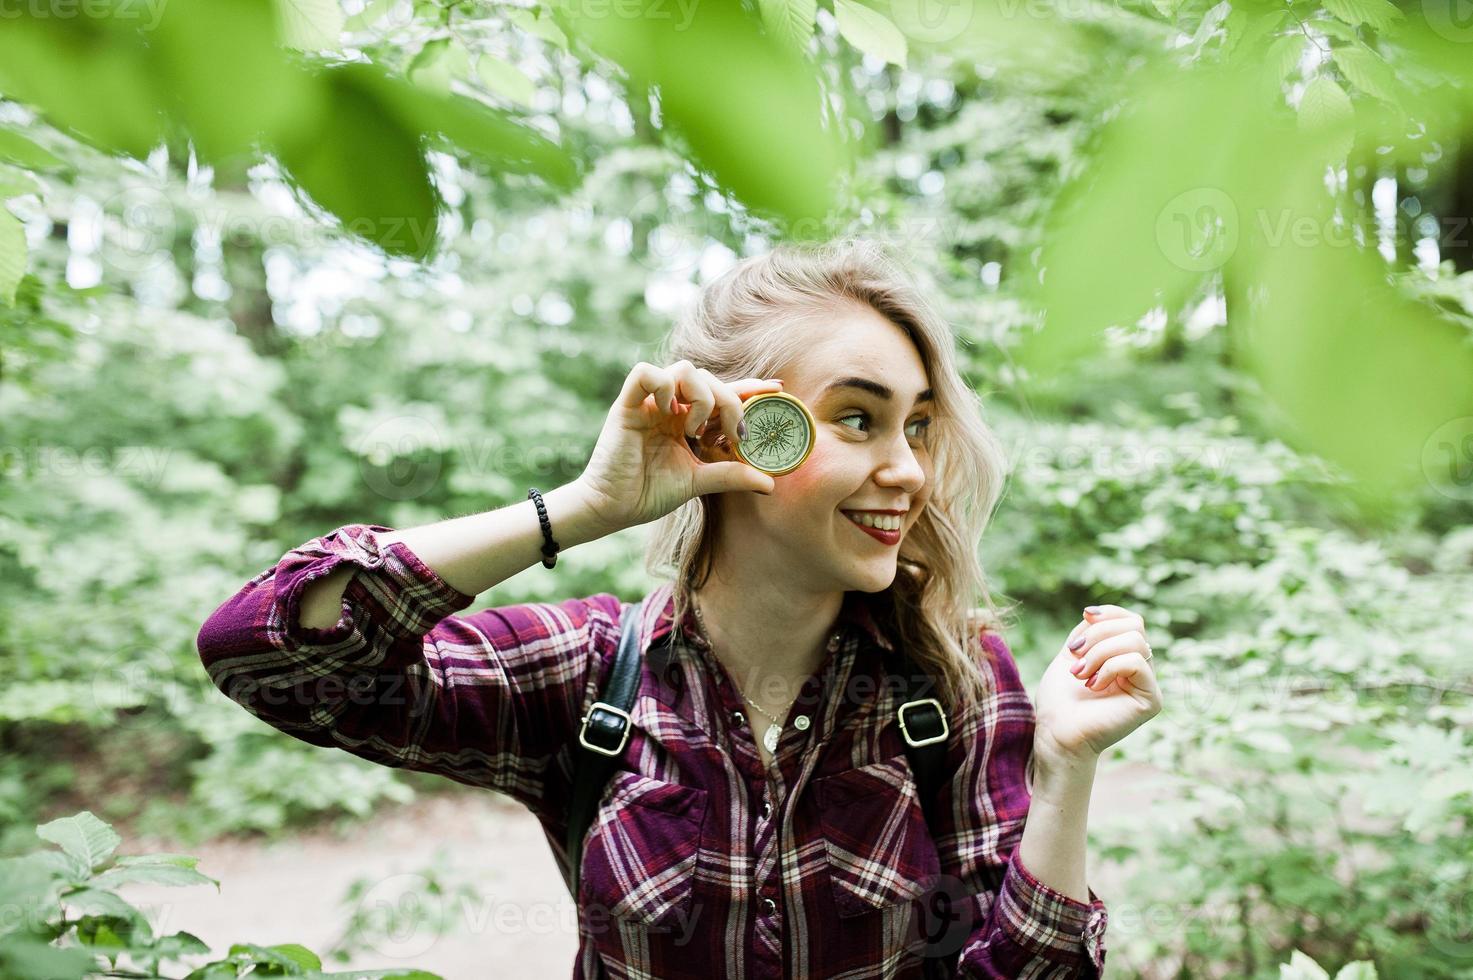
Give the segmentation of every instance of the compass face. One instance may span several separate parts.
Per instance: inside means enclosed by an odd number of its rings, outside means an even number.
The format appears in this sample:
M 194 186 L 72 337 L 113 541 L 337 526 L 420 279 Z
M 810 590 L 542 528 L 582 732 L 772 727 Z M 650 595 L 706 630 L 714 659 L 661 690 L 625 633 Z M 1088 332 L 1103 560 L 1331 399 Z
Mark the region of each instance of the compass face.
M 754 396 L 745 403 L 743 418 L 748 434 L 739 444 L 740 455 L 753 466 L 770 474 L 779 475 L 796 469 L 809 455 L 815 440 L 815 432 L 812 418 L 805 406 L 795 397 L 784 393 L 772 393 Z

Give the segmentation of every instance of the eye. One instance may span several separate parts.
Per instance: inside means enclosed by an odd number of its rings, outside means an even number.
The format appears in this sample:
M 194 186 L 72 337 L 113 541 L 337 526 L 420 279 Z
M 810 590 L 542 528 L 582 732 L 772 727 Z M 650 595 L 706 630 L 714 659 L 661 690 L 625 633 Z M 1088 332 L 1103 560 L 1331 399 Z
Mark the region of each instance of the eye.
M 909 425 L 918 427 L 918 431 L 913 435 L 918 438 L 924 438 L 927 434 L 929 428 L 933 420 L 932 416 L 927 416 L 912 421 Z M 841 424 L 850 419 L 863 419 L 866 423 L 870 420 L 867 413 L 859 412 L 842 417 L 837 421 Z

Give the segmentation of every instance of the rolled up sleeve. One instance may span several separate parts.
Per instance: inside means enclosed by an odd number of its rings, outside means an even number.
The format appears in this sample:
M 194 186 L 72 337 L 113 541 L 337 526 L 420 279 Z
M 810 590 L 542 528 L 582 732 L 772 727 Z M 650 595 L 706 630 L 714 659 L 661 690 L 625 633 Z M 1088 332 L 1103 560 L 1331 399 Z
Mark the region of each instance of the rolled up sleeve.
M 602 657 L 611 656 L 623 604 L 611 593 L 551 603 L 526 603 L 455 615 L 475 598 L 450 586 L 403 542 L 381 543 L 386 527 L 353 523 L 291 550 L 220 605 L 205 621 L 195 640 L 203 665 L 218 690 L 272 727 L 313 745 L 336 748 L 383 765 L 440 774 L 459 782 L 504 792 L 545 818 L 559 816 L 567 795 L 567 751 Z M 299 619 L 305 586 L 346 563 L 355 569 L 345 584 L 339 621 L 326 628 L 304 627 Z
M 956 724 L 948 744 L 948 765 L 954 776 L 943 788 L 937 812 L 950 822 L 936 837 L 943 873 L 956 883 L 969 925 L 957 963 L 957 976 L 994 980 L 1022 977 L 1070 980 L 1101 977 L 1105 958 L 1104 936 L 1108 921 L 1107 908 L 1091 887 L 1088 902 L 1078 901 L 1040 882 L 1022 862 L 1018 850 L 1031 801 L 1027 777 L 1035 724 L 1034 711 L 1010 651 L 996 633 L 985 633 L 981 641 L 992 652 L 992 690 Z

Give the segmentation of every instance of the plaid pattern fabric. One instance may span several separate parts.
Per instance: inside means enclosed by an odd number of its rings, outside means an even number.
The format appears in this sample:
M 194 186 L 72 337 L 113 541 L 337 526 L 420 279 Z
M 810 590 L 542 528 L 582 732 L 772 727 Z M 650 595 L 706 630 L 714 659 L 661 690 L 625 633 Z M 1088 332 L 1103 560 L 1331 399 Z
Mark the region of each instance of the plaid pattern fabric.
M 896 720 L 897 698 L 885 680 L 891 647 L 862 592 L 848 592 L 825 661 L 789 710 L 771 771 L 764 771 L 733 680 L 703 642 L 691 616 L 675 628 L 672 585 L 664 583 L 649 595 L 637 633 L 646 657 L 628 743 L 585 841 L 578 906 L 580 942 L 573 978 L 916 978 L 924 943 L 958 953 L 958 977 L 1097 978 L 1103 970 L 1107 909 L 1091 888 L 1086 904 L 1043 885 L 1019 860 L 1017 850 L 1031 799 L 1025 783 L 1035 717 L 1011 653 L 993 632 L 979 638 L 995 657 L 990 696 L 964 717 L 952 717 L 934 838 L 927 828 Z M 202 662 L 216 687 L 261 720 L 310 744 L 337 748 L 385 765 L 429 772 L 510 795 L 535 814 L 563 871 L 572 756 L 581 717 L 613 663 L 623 615 L 635 608 L 611 594 L 458 613 L 472 603 L 400 543 L 379 547 L 383 526 L 352 524 L 293 549 L 212 612 L 196 638 Z M 356 569 L 345 588 L 340 621 L 324 630 L 298 623 L 303 586 L 345 562 Z

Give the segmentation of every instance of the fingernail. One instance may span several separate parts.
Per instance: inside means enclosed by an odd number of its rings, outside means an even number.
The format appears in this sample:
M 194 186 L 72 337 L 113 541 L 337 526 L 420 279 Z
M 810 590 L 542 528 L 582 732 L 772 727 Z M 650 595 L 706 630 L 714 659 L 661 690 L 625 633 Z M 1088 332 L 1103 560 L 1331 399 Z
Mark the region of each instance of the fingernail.
M 1098 672 L 1093 675 L 1085 682 L 1085 686 L 1092 688 L 1095 686 L 1095 683 L 1099 676 Z
M 1077 675 L 1081 672 L 1086 662 L 1082 659 L 1078 661 L 1070 668 L 1071 672 Z
M 1082 647 L 1086 641 L 1086 637 L 1080 636 L 1068 644 L 1068 648 L 1072 651 L 1076 651 Z
M 1091 615 L 1097 614 L 1101 611 L 1098 606 L 1092 606 L 1094 605 L 1085 607 L 1084 612 Z
M 744 420 L 739 420 L 737 428 L 738 437 L 744 440 L 747 436 L 747 431 Z

